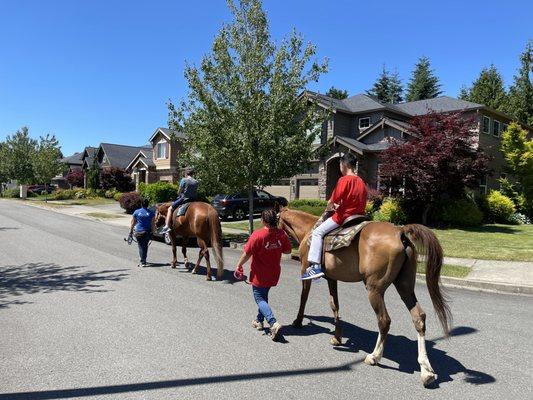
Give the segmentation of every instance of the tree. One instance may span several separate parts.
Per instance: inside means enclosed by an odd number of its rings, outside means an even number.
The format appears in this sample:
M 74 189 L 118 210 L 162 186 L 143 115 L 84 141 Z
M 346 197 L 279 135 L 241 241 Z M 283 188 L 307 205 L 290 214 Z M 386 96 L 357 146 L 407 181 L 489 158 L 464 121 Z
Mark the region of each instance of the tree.
M 424 56 L 419 58 L 418 62 L 416 63 L 410 80 L 408 84 L 406 99 L 408 101 L 414 101 L 435 98 L 441 94 L 439 79 L 435 76 L 430 64 L 430 59 Z
M 332 86 L 326 93 L 326 95 L 333 98 L 343 100 L 341 99 L 345 99 L 348 97 L 348 93 L 346 90 L 338 89 Z
M 401 81 L 397 72 L 392 74 L 387 70 L 385 65 L 384 65 L 381 73 L 371 89 L 366 93 L 371 95 L 376 96 L 380 101 L 388 103 L 397 103 L 402 101 L 403 87 Z
M 506 159 L 508 168 L 517 182 L 519 191 L 525 196 L 526 208 L 530 215 L 533 208 L 533 139 L 528 139 L 526 131 L 517 123 L 511 123 L 502 135 L 501 144 L 501 149 Z
M 0 184 L 7 182 L 9 179 L 8 162 L 9 164 L 8 156 L 8 152 L 6 143 L 2 142 L 0 142 Z M 0 191 L 2 187 L 0 185 L 0 187 Z
M 186 132 L 187 137 L 184 156 L 180 160 L 194 168 L 202 185 L 208 185 L 215 190 L 247 190 L 249 199 L 250 232 L 253 228 L 253 188 L 268 185 L 281 178 L 303 172 L 312 156 L 312 143 L 320 128 L 318 122 L 325 118 L 316 108 L 310 107 L 304 95 L 300 96 L 311 81 L 318 81 L 319 76 L 327 70 L 326 62 L 311 61 L 317 51 L 311 43 L 304 45 L 302 37 L 295 32 L 277 46 L 270 36 L 268 22 L 260 0 L 242 0 L 236 4 L 231 0 L 227 2 L 234 20 L 221 28 L 212 45 L 211 53 L 204 57 L 199 68 L 187 65 L 185 73 L 189 88 L 188 98 L 177 107 L 169 103 L 169 127 Z
M 64 164 L 61 161 L 62 155 L 58 141 L 54 135 L 47 135 L 45 137 L 41 136 L 37 145 L 35 154 L 32 159 L 36 182 L 43 183 L 46 187 L 54 177 L 63 172 L 64 168 Z
M 104 167 L 100 175 L 100 184 L 102 189 L 106 190 L 114 188 L 121 192 L 128 192 L 134 190 L 135 186 L 132 180 L 130 175 L 123 169 L 115 167 Z
M 74 169 L 70 171 L 67 173 L 66 178 L 69 184 L 73 187 L 83 187 L 84 183 L 84 179 L 85 175 L 83 170 L 81 169 Z
M 499 111 L 504 111 L 507 106 L 507 94 L 504 85 L 503 79 L 501 75 L 494 65 L 483 69 L 480 73 L 479 77 L 475 80 L 470 88 L 463 87 L 459 95 L 459 98 L 465 100 L 485 105 Z
M 529 125 L 533 125 L 533 87 L 530 76 L 533 71 L 533 41 L 529 41 L 524 52 L 521 54 L 520 59 L 521 64 L 517 74 L 514 77 L 514 84 L 509 88 L 508 114 L 514 117 L 517 121 Z
M 467 119 L 459 113 L 441 114 L 433 113 L 411 119 L 410 135 L 413 139 L 406 142 L 393 142 L 392 146 L 383 152 L 381 156 L 380 177 L 387 189 L 397 191 L 403 187 L 404 198 L 410 209 L 422 211 L 421 216 L 422 222 L 426 224 L 428 212 L 444 199 L 456 199 L 465 196 L 465 188 L 475 188 L 479 186 L 479 180 L 487 173 L 488 158 L 482 151 L 476 148 L 476 138 L 471 132 L 475 124 L 474 119 Z
M 7 137 L 5 143 L 5 150 L 7 155 L 6 160 L 6 168 L 9 179 L 16 179 L 19 183 L 26 184 L 33 183 L 35 180 L 35 173 L 32 161 L 36 152 L 37 141 L 29 136 L 28 127 L 23 127 L 14 134 Z
M 87 171 L 86 176 L 87 174 L 87 188 L 91 189 L 96 190 L 100 188 L 100 183 L 99 176 L 100 174 L 98 162 L 96 155 L 94 155 L 93 158 L 91 165 Z

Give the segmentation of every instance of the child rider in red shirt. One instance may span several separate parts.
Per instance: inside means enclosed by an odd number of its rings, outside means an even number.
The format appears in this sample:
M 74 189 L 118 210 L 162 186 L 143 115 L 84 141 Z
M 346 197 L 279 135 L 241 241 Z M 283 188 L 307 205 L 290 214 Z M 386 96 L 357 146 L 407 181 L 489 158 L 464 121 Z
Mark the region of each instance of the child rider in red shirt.
M 367 193 L 365 183 L 356 173 L 357 159 L 349 153 L 342 156 L 340 160 L 340 170 L 343 176 L 338 180 L 335 188 L 328 202 L 327 211 L 334 210 L 334 215 L 327 219 L 312 232 L 311 241 L 308 257 L 309 266 L 301 279 L 304 280 L 316 279 L 325 276 L 321 266 L 322 260 L 322 255 L 323 239 L 325 235 L 334 229 L 342 225 L 345 219 L 352 215 L 364 215 L 367 198 Z
M 248 240 L 244 248 L 244 251 L 235 269 L 239 270 L 252 257 L 250 269 L 250 282 L 252 286 L 254 298 L 258 306 L 258 314 L 256 319 L 252 321 L 252 326 L 258 330 L 263 330 L 263 322 L 266 319 L 270 327 L 270 336 L 272 340 L 276 340 L 280 332 L 281 326 L 276 320 L 268 303 L 268 296 L 270 288 L 277 285 L 280 276 L 281 270 L 280 262 L 282 253 L 287 254 L 291 252 L 291 243 L 286 233 L 282 230 L 277 228 L 278 220 L 276 212 L 272 208 L 262 211 L 261 220 L 264 226 L 263 228 L 255 231 Z

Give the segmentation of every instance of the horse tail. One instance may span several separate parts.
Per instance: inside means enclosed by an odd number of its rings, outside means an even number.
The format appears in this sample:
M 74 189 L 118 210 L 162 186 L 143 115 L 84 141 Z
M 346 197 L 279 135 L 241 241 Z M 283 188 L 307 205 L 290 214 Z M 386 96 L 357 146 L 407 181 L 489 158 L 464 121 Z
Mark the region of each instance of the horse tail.
M 209 225 L 210 235 L 210 239 L 211 245 L 214 250 L 219 276 L 220 278 L 223 271 L 224 265 L 222 246 L 222 233 L 220 221 L 217 213 L 215 209 L 211 206 L 209 206 L 207 220 Z
M 447 299 L 443 294 L 439 284 L 441 269 L 443 261 L 443 250 L 435 234 L 428 228 L 419 224 L 410 224 L 402 227 L 401 231 L 416 247 L 419 252 L 426 254 L 425 263 L 426 261 L 426 284 L 436 313 L 445 335 L 449 335 L 449 327 L 452 321 L 452 316 Z M 414 255 L 416 260 L 417 253 L 415 250 Z

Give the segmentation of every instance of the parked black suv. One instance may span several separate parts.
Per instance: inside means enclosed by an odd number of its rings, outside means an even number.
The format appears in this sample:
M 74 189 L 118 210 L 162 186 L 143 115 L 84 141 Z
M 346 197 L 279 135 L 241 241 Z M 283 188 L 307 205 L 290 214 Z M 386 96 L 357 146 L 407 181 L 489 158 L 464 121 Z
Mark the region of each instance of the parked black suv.
M 235 220 L 242 220 L 248 216 L 248 192 L 241 192 L 243 193 L 223 194 L 219 194 L 214 197 L 212 204 L 215 208 L 222 219 L 226 219 L 231 217 Z M 254 214 L 260 213 L 265 209 L 273 207 L 277 203 L 281 206 L 287 206 L 288 202 L 286 198 L 279 196 L 274 196 L 263 190 L 254 190 Z

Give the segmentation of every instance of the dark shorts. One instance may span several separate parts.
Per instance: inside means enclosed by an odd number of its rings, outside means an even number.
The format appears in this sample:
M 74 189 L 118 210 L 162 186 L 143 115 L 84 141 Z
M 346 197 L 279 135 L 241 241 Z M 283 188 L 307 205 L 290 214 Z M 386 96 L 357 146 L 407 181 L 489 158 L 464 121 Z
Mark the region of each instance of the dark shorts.
M 172 204 L 172 209 L 173 211 L 181 205 L 188 202 L 192 201 L 193 200 L 185 197 L 178 197 Z

